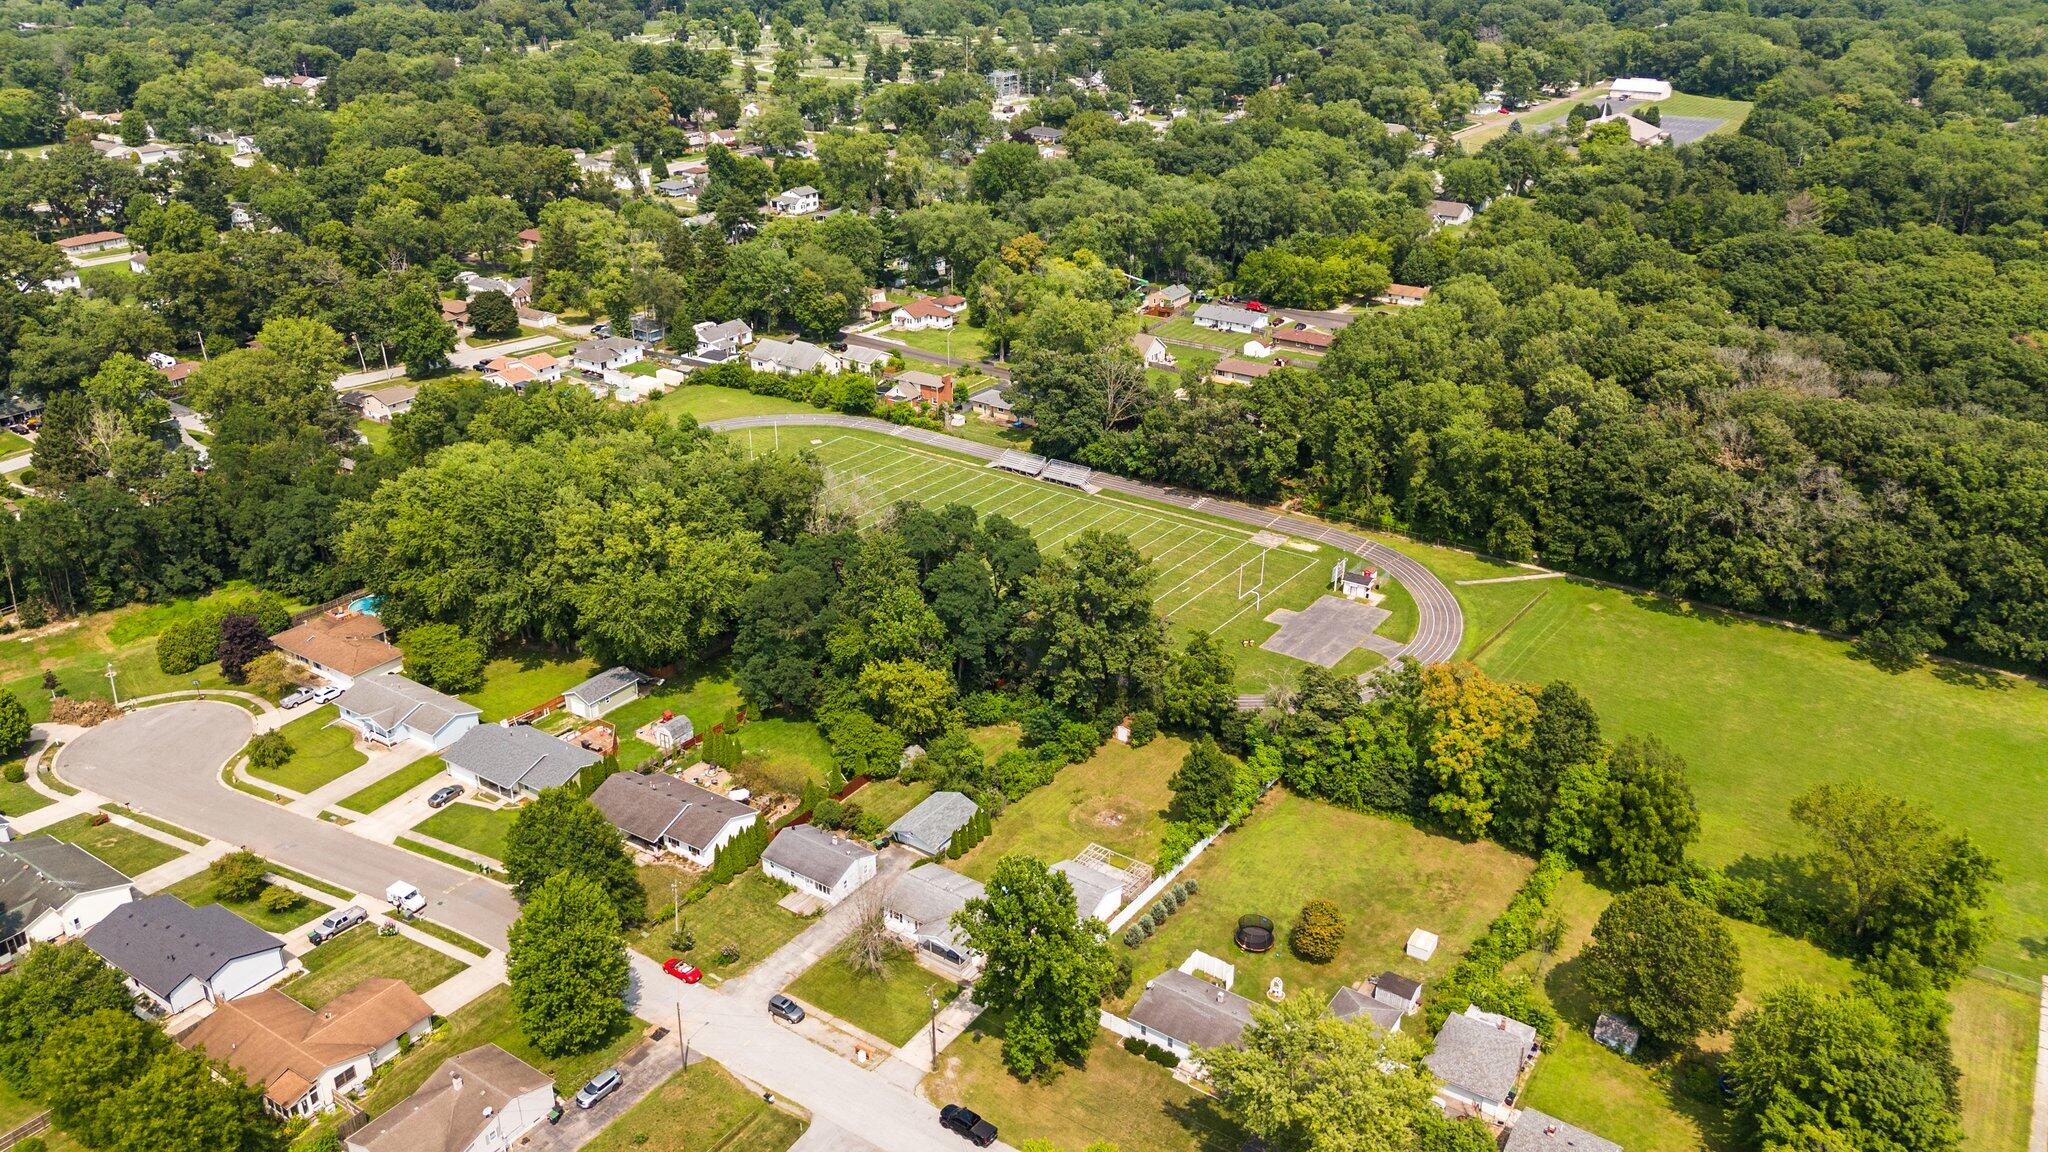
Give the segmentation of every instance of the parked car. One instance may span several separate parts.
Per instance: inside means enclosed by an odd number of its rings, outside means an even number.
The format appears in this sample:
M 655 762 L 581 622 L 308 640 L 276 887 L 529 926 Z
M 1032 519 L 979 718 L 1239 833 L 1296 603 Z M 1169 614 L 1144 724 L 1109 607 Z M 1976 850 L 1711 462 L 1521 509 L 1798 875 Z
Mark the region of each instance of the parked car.
M 666 973 L 688 984 L 696 984 L 700 982 L 703 974 L 700 969 L 686 963 L 679 958 L 670 958 L 664 963 L 663 968 Z
M 574 1103 L 580 1109 L 590 1109 L 617 1090 L 622 1084 L 621 1076 L 616 1069 L 607 1069 L 594 1077 L 574 1096 Z
M 316 699 L 313 689 L 300 688 L 286 694 L 280 701 L 281 706 L 286 709 L 294 709 L 309 703 Z
M 769 997 L 769 1006 L 771 1014 L 793 1024 L 801 1022 L 805 1019 L 805 1012 L 801 1005 L 786 995 L 778 993 Z
M 441 788 L 431 795 L 427 801 L 430 808 L 438 809 L 446 805 L 462 795 L 464 791 L 463 787 L 459 785 L 449 785 Z
M 330 685 L 312 689 L 313 698 L 316 703 L 324 704 L 339 699 L 343 693 L 342 689 Z
M 401 880 L 392 882 L 387 888 L 386 901 L 403 914 L 410 916 L 424 910 L 427 902 L 416 886 Z
M 1243 306 L 1246 310 L 1258 313 L 1263 313 L 1268 310 L 1266 305 L 1255 299 L 1246 300 Z
M 988 1147 L 997 1139 L 997 1128 L 974 1112 L 960 1105 L 951 1104 L 941 1108 L 940 1119 L 943 1126 L 957 1133 L 978 1147 Z
M 368 920 L 368 912 L 360 906 L 353 905 L 331 913 L 322 919 L 315 929 L 309 932 L 309 940 L 316 945 L 331 939 L 349 929 L 364 923 Z

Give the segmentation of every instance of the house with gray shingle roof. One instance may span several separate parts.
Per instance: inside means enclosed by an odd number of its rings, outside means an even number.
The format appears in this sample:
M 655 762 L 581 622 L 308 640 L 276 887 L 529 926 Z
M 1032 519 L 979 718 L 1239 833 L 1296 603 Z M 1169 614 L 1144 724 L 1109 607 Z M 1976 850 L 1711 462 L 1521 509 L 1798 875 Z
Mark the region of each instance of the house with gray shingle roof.
M 964 967 L 978 964 L 981 956 L 966 946 L 964 935 L 953 923 L 953 917 L 964 909 L 968 902 L 985 896 L 984 884 L 933 862 L 912 869 L 899 878 L 883 902 L 884 927 L 911 945 L 926 950 L 954 965 Z
M 809 824 L 785 827 L 764 851 L 761 861 L 764 874 L 833 906 L 877 874 L 877 854 L 867 844 Z
M 973 819 L 979 809 L 976 803 L 964 794 L 956 791 L 940 791 L 932 794 L 888 827 L 888 833 L 894 841 L 929 856 L 941 855 L 949 848 L 953 836 Z
M 1363 1019 L 1388 1032 L 1399 1031 L 1404 1013 L 1395 1006 L 1381 1002 L 1367 994 L 1347 986 L 1337 989 L 1327 1008 L 1330 1015 L 1341 1020 Z
M 45 835 L 10 841 L 0 835 L 0 961 L 8 961 L 35 943 L 45 943 L 84 934 L 119 906 L 135 899 L 137 894 L 128 877 L 77 846 Z
M 1185 1061 L 1197 1048 L 1235 1046 L 1253 1021 L 1251 1001 L 1197 975 L 1174 968 L 1153 979 L 1126 1017 L 1137 1038 L 1168 1050 Z
M 438 751 L 448 747 L 480 722 L 479 708 L 429 688 L 399 674 L 387 672 L 358 677 L 337 701 L 341 723 L 353 728 L 366 739 L 389 747 L 408 740 Z
M 1468 1006 L 1464 1013 L 1448 1017 L 1437 1036 L 1434 1048 L 1424 1062 L 1439 1081 L 1436 1098 L 1450 1116 L 1478 1115 L 1499 1123 L 1509 1123 L 1515 1113 L 1509 1102 L 1525 1069 L 1536 1058 L 1537 1040 L 1534 1028 L 1514 1019 Z
M 599 754 L 552 736 L 529 725 L 489 725 L 472 728 L 441 753 L 451 777 L 473 788 L 487 789 L 507 797 L 531 796 L 572 783 L 584 769 L 600 761 Z
M 590 796 L 591 803 L 632 842 L 658 852 L 674 852 L 700 867 L 711 867 L 719 850 L 746 829 L 758 822 L 758 814 L 749 805 L 667 775 L 620 772 L 607 777 Z
M 232 1000 L 262 990 L 285 973 L 284 943 L 218 904 L 193 907 L 175 896 L 157 895 L 121 904 L 84 935 L 85 944 L 111 966 L 122 972 L 130 989 L 173 1014 L 206 1000 Z
M 1533 1109 L 1524 1109 L 1509 1132 L 1502 1152 L 1624 1152 L 1620 1145 Z
M 1193 313 L 1193 321 L 1199 327 L 1241 334 L 1250 334 L 1264 331 L 1269 323 L 1267 315 L 1237 306 L 1211 302 L 1200 305 Z

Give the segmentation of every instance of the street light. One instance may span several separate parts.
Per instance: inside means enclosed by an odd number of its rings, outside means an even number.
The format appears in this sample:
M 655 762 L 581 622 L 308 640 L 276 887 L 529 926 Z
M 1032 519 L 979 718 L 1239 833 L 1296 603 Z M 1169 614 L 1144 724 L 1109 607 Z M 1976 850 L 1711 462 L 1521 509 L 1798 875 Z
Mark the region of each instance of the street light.
M 117 710 L 120 706 L 116 677 L 117 675 L 114 664 L 110 661 L 106 666 L 105 676 L 109 681 L 111 694 L 113 698 L 113 705 Z
M 943 1002 L 938 997 L 934 996 L 930 1000 L 931 1007 L 930 1030 L 931 1057 L 932 1071 L 937 1071 L 937 1050 L 936 1019 Z

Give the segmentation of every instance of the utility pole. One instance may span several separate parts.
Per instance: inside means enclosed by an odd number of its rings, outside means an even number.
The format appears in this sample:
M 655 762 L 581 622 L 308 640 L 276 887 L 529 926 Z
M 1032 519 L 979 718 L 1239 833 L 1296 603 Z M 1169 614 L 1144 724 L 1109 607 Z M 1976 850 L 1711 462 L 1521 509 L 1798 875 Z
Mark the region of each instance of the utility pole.
M 941 1000 L 934 995 L 930 1000 L 931 1007 L 930 1028 L 931 1062 L 932 1070 L 937 1071 L 937 1051 L 936 1018 L 941 1007 Z

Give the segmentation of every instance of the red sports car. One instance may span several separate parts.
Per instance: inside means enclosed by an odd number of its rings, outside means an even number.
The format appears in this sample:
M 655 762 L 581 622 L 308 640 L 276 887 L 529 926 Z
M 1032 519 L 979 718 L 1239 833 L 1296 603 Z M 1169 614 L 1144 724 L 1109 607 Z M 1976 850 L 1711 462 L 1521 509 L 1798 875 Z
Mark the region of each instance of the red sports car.
M 679 958 L 671 958 L 664 963 L 663 968 L 666 973 L 688 984 L 696 984 L 700 982 L 703 974 L 700 969 L 684 962 Z

